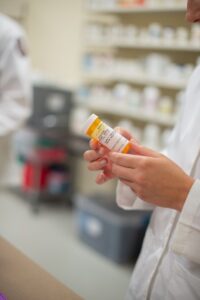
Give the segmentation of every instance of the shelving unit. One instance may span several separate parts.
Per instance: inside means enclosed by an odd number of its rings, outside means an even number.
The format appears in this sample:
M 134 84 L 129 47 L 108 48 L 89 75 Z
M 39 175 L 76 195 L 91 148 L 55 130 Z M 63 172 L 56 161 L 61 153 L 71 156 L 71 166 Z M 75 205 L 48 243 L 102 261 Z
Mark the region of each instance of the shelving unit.
M 168 5 L 161 6 L 147 5 L 143 6 L 145 7 L 128 7 L 130 8 L 120 7 L 102 8 L 101 7 L 97 8 L 88 8 L 88 11 L 91 13 L 111 13 L 115 14 L 115 13 L 119 14 L 130 13 L 128 14 L 147 13 L 156 13 L 183 12 L 185 11 L 186 7 L 182 5 L 176 5 L 172 6 Z
M 120 105 L 113 105 L 105 103 L 105 105 L 100 104 L 100 103 L 91 102 L 87 104 L 87 108 L 94 112 L 109 115 L 126 118 L 134 120 L 141 121 L 145 123 L 152 123 L 157 124 L 161 126 L 172 127 L 175 125 L 176 119 L 175 117 L 166 116 L 159 113 L 155 113 L 145 112 L 144 110 L 135 108 L 128 108 L 124 106 Z
M 131 77 L 121 76 L 102 74 L 87 74 L 86 72 L 85 77 L 85 82 L 92 84 L 98 83 L 105 84 L 113 84 L 116 82 L 124 82 L 132 84 L 135 84 L 143 86 L 148 85 L 154 85 L 158 87 L 163 88 L 174 90 L 180 90 L 185 88 L 187 83 L 188 82 L 184 80 L 174 81 L 171 79 L 153 78 L 149 78 L 151 77 L 143 75 L 141 76 L 136 76 L 136 75 Z
M 176 26 L 187 28 L 189 30 L 188 26 L 185 22 L 185 15 L 186 7 L 185 3 L 178 2 L 174 1 L 174 5 L 163 1 L 163 5 L 149 5 L 130 7 L 123 7 L 119 5 L 111 6 L 108 2 L 104 2 L 105 6 L 99 1 L 99 7 L 96 2 L 94 6 L 87 7 L 87 24 L 101 24 L 106 28 L 100 31 L 100 36 L 95 37 L 91 40 L 87 39 L 84 50 L 85 52 L 98 57 L 105 56 L 111 57 L 111 62 L 106 69 L 106 63 L 99 66 L 95 69 L 95 63 L 90 67 L 86 68 L 83 73 L 83 84 L 89 88 L 101 86 L 111 90 L 119 83 L 125 84 L 142 92 L 145 87 L 152 86 L 161 89 L 161 96 L 170 96 L 173 100 L 174 109 L 176 107 L 175 100 L 179 92 L 186 88 L 188 76 L 180 76 L 176 78 L 169 77 L 163 69 L 163 76 L 153 76 L 148 74 L 144 68 L 139 72 L 127 74 L 124 72 L 115 72 L 116 68 L 112 69 L 113 63 L 130 60 L 137 61 L 141 60 L 153 52 L 169 56 L 172 63 L 179 65 L 187 65 L 194 64 L 200 51 L 200 43 L 191 41 L 173 40 L 165 40 L 162 35 L 160 39 L 153 39 L 149 38 L 143 39 L 138 34 L 129 40 L 124 36 L 119 34 L 118 40 L 116 30 L 114 36 L 110 35 L 113 31 L 107 30 L 107 27 L 114 25 L 133 26 L 138 30 L 143 29 L 153 23 L 159 23 L 164 27 L 170 26 L 176 28 Z M 129 104 L 119 105 L 119 102 L 114 103 L 112 94 L 112 101 L 108 103 L 102 99 L 102 102 L 91 93 L 84 105 L 92 112 L 104 115 L 107 119 L 116 120 L 128 120 L 139 126 L 144 130 L 145 126 L 149 124 L 156 124 L 160 129 L 161 134 L 166 129 L 172 129 L 176 123 L 177 115 L 175 113 L 171 115 L 162 113 L 158 110 L 153 113 L 142 108 Z
M 157 43 L 145 42 L 138 40 L 137 40 L 133 43 L 129 43 L 131 44 L 125 43 L 119 43 L 113 42 L 103 41 L 100 43 L 90 44 L 86 46 L 89 48 L 94 48 L 93 50 L 95 50 L 95 48 L 101 48 L 99 49 L 112 48 L 131 49 L 141 49 L 152 50 L 169 51 L 173 51 L 192 52 L 200 52 L 200 45 L 191 45 L 190 43 L 181 45 L 182 44 L 166 44 L 162 42 Z

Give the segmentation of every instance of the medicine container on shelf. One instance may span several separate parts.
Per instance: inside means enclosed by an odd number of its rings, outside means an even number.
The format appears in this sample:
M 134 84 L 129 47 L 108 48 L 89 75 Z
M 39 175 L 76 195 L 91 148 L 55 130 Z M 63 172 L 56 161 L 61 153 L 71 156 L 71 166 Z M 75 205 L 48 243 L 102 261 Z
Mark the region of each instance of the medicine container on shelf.
M 98 114 L 101 118 L 110 120 L 113 126 L 131 124 L 133 136 L 137 136 L 140 142 L 159 150 L 166 145 L 169 135 L 177 121 L 184 96 L 184 91 L 191 74 L 199 63 L 200 38 L 200 24 L 188 25 L 185 19 L 185 0 L 141 0 L 130 1 L 124 0 L 90 0 L 86 2 L 85 11 L 87 15 L 84 29 L 85 39 L 82 68 L 83 69 L 82 86 L 76 94 L 77 103 L 92 113 Z

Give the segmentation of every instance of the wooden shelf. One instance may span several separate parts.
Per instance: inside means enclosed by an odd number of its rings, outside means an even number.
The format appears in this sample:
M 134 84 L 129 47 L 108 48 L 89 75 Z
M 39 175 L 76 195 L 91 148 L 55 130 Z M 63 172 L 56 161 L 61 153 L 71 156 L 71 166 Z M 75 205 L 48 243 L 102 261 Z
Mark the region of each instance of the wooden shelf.
M 173 81 L 173 80 L 158 78 L 151 78 L 148 76 L 132 76 L 130 77 L 109 75 L 103 74 L 96 75 L 98 74 L 90 75 L 92 74 L 88 75 L 88 73 L 85 73 L 84 78 L 87 83 L 99 83 L 108 84 L 118 82 L 118 81 L 132 84 L 143 85 L 143 86 L 148 85 L 153 85 L 158 87 L 163 88 L 174 90 L 180 90 L 185 88 L 187 84 L 187 81 L 185 80 Z
M 159 113 L 148 113 L 143 110 L 145 109 L 141 109 L 126 107 L 124 104 L 123 106 L 117 105 L 112 105 L 104 104 L 106 105 L 100 104 L 98 104 L 94 102 L 94 103 L 95 104 L 91 103 L 86 104 L 86 107 L 93 112 L 111 115 L 116 116 L 123 118 L 131 118 L 131 119 L 149 123 L 155 123 L 161 125 L 161 126 L 172 127 L 174 126 L 176 122 L 176 117 L 166 116 Z
M 111 13 L 124 14 L 129 13 L 133 14 L 138 13 L 161 13 L 178 12 L 182 13 L 186 12 L 186 7 L 182 5 L 168 6 L 170 5 L 160 6 L 148 6 L 146 5 L 142 7 L 121 7 L 105 8 L 101 7 L 97 8 L 88 8 L 88 11 L 92 13 Z
M 157 43 L 153 43 L 143 42 L 139 40 L 132 43 L 130 44 L 126 43 L 106 42 L 106 41 L 99 43 L 92 44 L 88 44 L 88 47 L 91 48 L 100 48 L 104 49 L 107 48 L 136 49 L 146 49 L 151 50 L 178 51 L 191 52 L 195 52 L 199 53 L 200 51 L 200 45 L 196 46 L 188 44 L 181 45 L 175 45 L 174 43 L 170 44 L 160 43 L 162 42 Z

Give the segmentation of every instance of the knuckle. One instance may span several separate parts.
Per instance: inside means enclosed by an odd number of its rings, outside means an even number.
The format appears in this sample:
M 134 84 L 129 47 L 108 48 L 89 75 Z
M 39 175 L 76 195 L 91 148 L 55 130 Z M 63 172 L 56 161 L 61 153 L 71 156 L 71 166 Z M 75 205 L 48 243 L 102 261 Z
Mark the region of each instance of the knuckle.
M 150 165 L 150 161 L 148 157 L 147 157 L 143 158 L 143 160 L 141 162 L 141 166 L 143 169 L 147 169 Z
M 122 163 L 121 162 L 121 158 L 120 157 L 116 157 L 115 163 L 118 164 Z
M 138 173 L 135 179 L 138 184 L 142 186 L 144 184 L 145 180 L 145 175 L 143 173 L 139 173 L 139 175 Z
M 90 162 L 88 165 L 88 169 L 91 171 L 98 171 L 103 169 L 103 168 L 98 161 L 94 161 L 96 162 Z
M 119 171 L 116 165 L 114 164 L 112 164 L 111 169 L 112 172 L 115 176 L 119 177 Z

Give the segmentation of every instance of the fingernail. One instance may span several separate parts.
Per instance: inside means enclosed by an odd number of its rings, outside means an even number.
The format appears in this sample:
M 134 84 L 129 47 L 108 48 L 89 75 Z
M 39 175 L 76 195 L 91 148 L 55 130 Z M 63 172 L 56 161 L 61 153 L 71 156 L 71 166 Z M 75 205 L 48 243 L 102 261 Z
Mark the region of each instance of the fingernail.
M 136 139 L 132 139 L 129 141 L 133 144 L 137 144 L 135 145 L 140 146 L 140 144 Z
M 100 165 L 103 166 L 105 166 L 107 163 L 108 162 L 104 159 L 100 161 Z
M 105 178 L 104 173 L 100 173 L 100 175 L 99 173 L 96 179 L 96 182 L 99 184 L 103 184 L 105 182 Z

